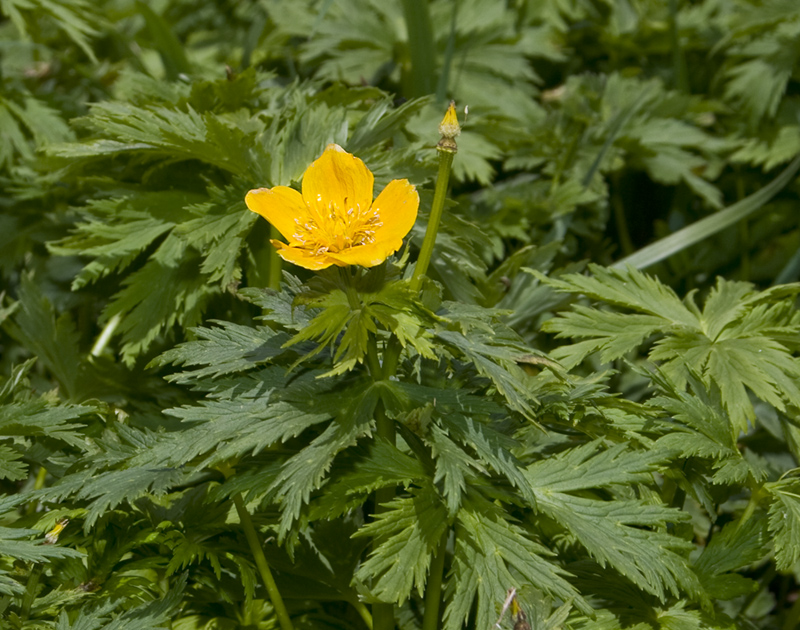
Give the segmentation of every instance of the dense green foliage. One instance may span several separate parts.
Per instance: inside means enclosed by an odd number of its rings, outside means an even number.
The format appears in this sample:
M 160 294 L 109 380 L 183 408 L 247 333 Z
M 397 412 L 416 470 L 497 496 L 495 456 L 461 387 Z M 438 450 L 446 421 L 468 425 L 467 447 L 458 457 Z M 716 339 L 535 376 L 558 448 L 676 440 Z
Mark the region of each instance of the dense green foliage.
M 800 200 L 800 5 L 794 0 L 270 0 L 256 1 L 0 0 L 0 485 L 0 628 L 149 629 L 278 628 L 284 621 L 254 549 L 262 548 L 294 628 L 376 629 L 422 630 L 521 626 L 518 602 L 533 629 L 792 629 L 800 622 L 800 235 L 796 209 Z M 285 265 L 278 288 L 269 225 L 244 206 L 251 187 L 298 186 L 306 168 L 332 142 L 365 161 L 381 190 L 393 178 L 409 178 L 421 195 L 420 215 L 404 249 L 376 268 L 309 271 Z M 448 202 L 421 292 L 411 281 L 436 186 L 438 125 L 450 97 L 469 109 L 455 155 Z

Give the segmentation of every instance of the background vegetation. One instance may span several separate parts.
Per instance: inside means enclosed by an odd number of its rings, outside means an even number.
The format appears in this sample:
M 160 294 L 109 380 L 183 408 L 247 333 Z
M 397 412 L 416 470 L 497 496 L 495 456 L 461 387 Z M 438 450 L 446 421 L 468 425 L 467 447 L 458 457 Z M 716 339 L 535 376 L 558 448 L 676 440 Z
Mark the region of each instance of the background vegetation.
M 487 628 L 496 622 L 511 587 L 532 628 L 794 629 L 800 620 L 800 361 L 798 173 L 800 166 L 800 7 L 795 0 L 267 0 L 260 1 L 0 0 L 0 272 L 4 286 L 0 308 L 0 628 L 271 628 L 280 626 L 246 535 L 250 517 L 296 628 Z M 408 177 L 421 193 L 420 217 L 407 249 L 382 268 L 350 278 L 287 268 L 276 292 L 268 225 L 243 206 L 247 189 L 299 183 L 304 169 L 333 141 L 366 161 L 380 190 L 390 179 Z M 436 172 L 436 127 L 450 98 L 469 109 L 453 168 L 450 197 L 422 296 L 408 290 L 407 275 L 422 243 Z M 396 374 L 366 369 L 370 344 L 397 359 Z M 375 435 L 376 417 L 388 418 L 398 437 Z M 499 626 L 510 629 L 521 616 L 506 613 Z

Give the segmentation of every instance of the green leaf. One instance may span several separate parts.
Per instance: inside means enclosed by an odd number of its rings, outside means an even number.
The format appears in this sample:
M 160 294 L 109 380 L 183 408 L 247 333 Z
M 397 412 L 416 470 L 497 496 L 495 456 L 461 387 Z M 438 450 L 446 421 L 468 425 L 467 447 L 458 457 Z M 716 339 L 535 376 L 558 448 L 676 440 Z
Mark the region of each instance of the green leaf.
M 419 482 L 427 477 L 426 472 L 418 460 L 404 453 L 384 439 L 378 438 L 371 444 L 347 451 L 337 458 L 331 469 L 330 480 L 325 487 L 325 491 L 319 498 L 312 502 L 309 514 L 310 520 L 332 519 L 363 503 L 368 494 L 380 488 L 390 486 L 407 486 L 413 482 Z
M 57 316 L 52 304 L 39 287 L 31 278 L 23 277 L 19 292 L 20 304 L 10 328 L 12 335 L 21 341 L 50 369 L 66 391 L 68 397 L 76 397 L 81 386 L 82 367 L 84 360 L 79 350 L 79 337 L 72 320 L 67 313 Z
M 473 470 L 483 471 L 483 467 L 460 446 L 450 439 L 446 431 L 434 423 L 431 428 L 427 439 L 431 447 L 431 455 L 435 463 L 435 475 L 433 480 L 434 484 L 442 484 L 442 492 L 449 516 L 455 514 L 462 504 L 462 497 L 467 487 L 467 480 L 471 475 Z
M 600 501 L 551 491 L 547 486 L 539 488 L 534 487 L 538 509 L 564 527 L 565 534 L 577 541 L 603 566 L 609 565 L 642 589 L 665 601 L 669 594 L 679 597 L 683 591 L 698 598 L 702 591 L 700 583 L 683 555 L 694 547 L 691 543 L 664 532 L 665 524 L 685 521 L 690 517 L 686 513 L 656 505 L 649 505 L 643 501 L 617 499 L 613 501 Z
M 7 479 L 10 481 L 18 481 L 26 478 L 28 474 L 28 469 L 27 465 L 19 461 L 24 455 L 3 444 L 0 444 L 0 479 Z
M 368 386 L 364 388 L 353 388 L 348 392 L 347 400 L 340 402 L 343 406 L 339 414 L 320 435 L 310 441 L 309 445 L 287 460 L 272 487 L 282 504 L 282 510 L 279 533 L 282 538 L 287 535 L 292 528 L 304 505 L 308 504 L 312 492 L 322 486 L 335 457 L 343 450 L 356 444 L 359 438 L 370 434 L 374 411 L 378 401 L 378 390 L 374 387 Z
M 534 421 L 535 415 L 532 404 L 535 400 L 528 386 L 525 371 L 516 363 L 519 358 L 530 353 L 530 349 L 513 335 L 506 335 L 506 331 L 502 329 L 489 335 L 478 330 L 471 331 L 469 337 L 455 330 L 438 330 L 435 336 L 464 356 L 467 361 L 473 364 L 478 373 L 490 379 L 499 394 L 503 396 L 511 409 Z
M 76 550 L 56 545 L 48 545 L 43 538 L 35 541 L 20 540 L 41 533 L 37 530 L 14 528 L 0 527 L 0 555 L 28 562 L 46 562 L 53 559 L 72 558 L 83 558 L 84 554 Z
M 753 580 L 732 572 L 742 569 L 761 560 L 765 553 L 768 543 L 766 518 L 761 515 L 757 518 L 753 517 L 747 522 L 736 521 L 729 523 L 719 532 L 714 535 L 694 564 L 697 573 L 705 589 L 711 597 L 724 600 L 751 593 L 758 589 L 758 584 Z
M 186 384 L 205 378 L 215 378 L 223 375 L 244 372 L 269 361 L 283 352 L 282 345 L 289 339 L 286 333 L 279 333 L 266 326 L 251 327 L 220 321 L 216 328 L 200 327 L 192 329 L 198 340 L 183 343 L 159 356 L 153 363 L 158 365 L 203 366 L 192 370 L 185 370 L 178 374 L 169 375 L 168 380 Z
M 599 439 L 541 460 L 527 467 L 524 472 L 528 482 L 536 487 L 546 487 L 548 492 L 558 492 L 562 493 L 617 485 L 624 486 L 651 482 L 653 473 L 662 465 L 666 463 L 670 452 L 657 449 L 633 451 L 625 444 L 619 444 L 603 449 Z
M 795 477 L 787 477 L 781 481 L 765 484 L 764 488 L 768 491 L 772 501 L 769 508 L 769 529 L 772 536 L 776 563 L 778 570 L 787 571 L 800 559 L 800 483 Z
M 167 77 L 171 81 L 176 81 L 181 73 L 192 74 L 192 69 L 186 55 L 183 45 L 173 32 L 168 22 L 145 3 L 137 0 L 135 8 L 144 19 L 151 36 L 163 62 Z
M 474 452 L 478 460 L 488 465 L 500 474 L 505 476 L 527 501 L 535 504 L 535 499 L 527 479 L 522 470 L 522 465 L 510 451 L 519 445 L 516 441 L 486 424 L 465 415 L 449 413 L 442 416 L 441 421 L 442 428 L 457 441 L 461 442 L 462 447 Z
M 62 441 L 80 450 L 85 450 L 87 446 L 84 435 L 80 432 L 82 424 L 71 422 L 91 413 L 96 413 L 98 409 L 90 405 L 74 405 L 66 404 L 56 405 L 45 397 L 21 402 L 13 403 L 0 406 L 0 435 L 7 436 L 34 437 L 44 436 Z
M 128 268 L 140 254 L 155 243 L 179 222 L 188 218 L 187 207 L 202 200 L 203 196 L 176 191 L 161 191 L 157 192 L 138 191 L 134 193 L 126 192 L 109 199 L 91 200 L 82 213 L 86 220 L 78 225 L 72 235 L 48 246 L 51 252 L 63 256 L 75 255 L 90 256 L 95 259 L 87 264 L 72 282 L 72 289 L 76 290 L 110 275 L 115 272 L 121 272 Z
M 663 238 L 614 263 L 613 268 L 621 269 L 627 266 L 643 269 L 668 258 L 743 220 L 760 209 L 788 184 L 793 180 L 800 168 L 800 157 L 796 157 L 776 178 L 753 194 L 716 213 L 698 221 Z
M 222 462 L 248 454 L 255 455 L 267 448 L 297 436 L 310 427 L 330 419 L 331 415 L 328 411 L 313 411 L 314 405 L 269 399 L 269 392 L 261 392 L 256 388 L 254 397 L 238 396 L 232 400 L 204 401 L 197 405 L 169 409 L 164 412 L 196 425 L 182 432 L 174 438 L 178 443 L 165 444 L 172 462 L 183 464 L 204 453 L 209 453 L 205 465 Z
M 560 336 L 587 338 L 584 342 L 559 348 L 553 353 L 555 358 L 568 359 L 571 365 L 599 350 L 604 361 L 616 360 L 636 348 L 637 341 L 647 335 L 659 335 L 648 354 L 650 359 L 661 363 L 661 370 L 679 386 L 685 383 L 691 371 L 699 373 L 705 382 L 719 388 L 723 403 L 735 431 L 745 431 L 755 415 L 748 391 L 779 409 L 800 404 L 800 366 L 791 353 L 800 316 L 787 297 L 795 295 L 799 287 L 791 284 L 757 293 L 750 284 L 720 280 L 709 295 L 702 312 L 697 309 L 692 293 L 681 303 L 673 291 L 658 281 L 630 267 L 620 270 L 590 266 L 594 278 L 571 274 L 552 280 L 534 271 L 538 277 L 560 291 L 569 291 L 639 312 L 631 314 L 605 312 L 599 309 L 580 306 L 545 323 L 543 328 Z
M 178 483 L 188 479 L 189 471 L 179 469 L 169 468 L 135 467 L 122 470 L 107 471 L 85 480 L 76 495 L 78 499 L 92 499 L 85 516 L 84 527 L 87 531 L 108 511 L 125 502 L 131 504 L 140 497 L 153 495 L 158 496 L 164 494 Z
M 176 323 L 186 328 L 197 324 L 208 301 L 218 290 L 208 285 L 203 277 L 196 273 L 198 262 L 186 254 L 186 246 L 170 234 L 143 268 L 129 275 L 125 281 L 125 287 L 114 296 L 104 312 L 104 317 L 108 320 L 117 315 L 123 316 L 119 328 L 123 338 L 122 357 L 125 362 L 132 364 L 137 356 L 148 349 L 159 335 L 171 330 Z
M 448 525 L 447 514 L 436 490 L 427 483 L 407 498 L 396 498 L 383 506 L 385 510 L 377 514 L 374 521 L 359 529 L 355 536 L 368 536 L 381 542 L 356 572 L 356 578 L 366 583 L 372 583 L 371 594 L 381 601 L 402 604 L 409 598 L 414 586 L 419 596 L 423 595 L 431 559 Z
M 566 578 L 569 574 L 551 560 L 555 554 L 529 538 L 521 527 L 506 520 L 497 508 L 490 503 L 461 508 L 457 517 L 455 529 L 456 542 L 452 567 L 446 588 L 447 605 L 444 616 L 444 630 L 456 630 L 462 627 L 469 617 L 475 599 L 477 604 L 473 626 L 477 628 L 490 628 L 496 621 L 498 608 L 506 598 L 506 590 L 512 585 L 519 587 L 528 584 L 563 601 L 571 601 L 584 612 L 592 610 Z

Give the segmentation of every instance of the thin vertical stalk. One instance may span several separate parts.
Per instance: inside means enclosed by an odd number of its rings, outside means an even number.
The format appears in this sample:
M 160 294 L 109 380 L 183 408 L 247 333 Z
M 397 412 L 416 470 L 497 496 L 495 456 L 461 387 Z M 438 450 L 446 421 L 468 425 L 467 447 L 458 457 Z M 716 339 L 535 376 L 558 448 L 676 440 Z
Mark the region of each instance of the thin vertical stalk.
M 428 0 L 403 0 L 402 4 L 408 37 L 408 50 L 410 62 L 410 68 L 406 88 L 407 92 L 406 96 L 412 97 L 423 96 L 433 93 L 436 87 L 435 69 L 436 51 Z
M 439 611 L 442 598 L 442 586 L 447 543 L 450 528 L 446 528 L 442 535 L 431 564 L 430 572 L 426 587 L 424 613 L 422 626 L 422 630 L 437 630 L 439 627 Z
M 372 605 L 372 618 L 374 630 L 393 630 L 395 626 L 394 617 L 394 605 L 389 603 L 377 603 Z M 396 428 L 392 419 L 387 416 L 383 405 L 380 401 L 375 409 L 376 431 L 378 436 L 387 440 L 393 446 L 396 442 Z M 378 357 L 377 342 L 375 336 L 370 336 L 367 356 L 369 369 L 373 380 L 377 382 L 394 375 L 393 368 L 391 374 L 387 374 L 385 360 L 383 366 L 373 357 Z M 383 506 L 395 497 L 395 488 L 390 486 L 377 489 L 374 495 L 374 514 L 380 514 L 387 509 Z M 381 545 L 382 539 L 376 538 L 372 543 L 373 550 Z M 395 359 L 393 366 L 397 364 Z
M 418 293 L 430 262 L 443 210 L 453 159 L 457 149 L 455 138 L 460 132 L 454 104 L 452 101 L 439 128 L 442 137 L 437 146 L 439 154 L 439 169 L 430 216 L 423 244 L 410 283 L 411 291 Z M 437 626 L 444 558 L 445 535 L 433 560 L 429 585 L 430 595 L 426 595 L 425 630 L 434 630 Z M 373 336 L 370 340 L 371 347 L 368 353 L 368 362 L 374 381 L 395 377 L 401 346 L 396 336 L 391 337 L 384 350 L 383 363 L 379 369 L 369 357 L 370 353 L 377 356 L 377 339 Z M 387 417 L 384 407 L 380 402 L 375 411 L 377 435 L 386 439 L 392 444 L 396 444 L 396 428 L 393 420 Z M 374 630 L 394 630 L 394 609 L 393 604 L 373 604 Z M 394 498 L 396 488 L 389 487 L 375 490 L 375 513 L 379 514 L 385 510 L 383 506 Z M 374 539 L 373 549 L 381 545 L 382 539 Z M 415 3 L 410 0 L 404 2 L 404 6 L 410 7 Z
M 282 630 L 293 630 L 293 626 L 282 598 L 275 582 L 261 546 L 250 515 L 245 506 L 240 493 L 237 493 L 232 497 L 258 570 L 266 589 Z
M 434 195 L 427 230 L 411 281 L 411 289 L 415 292 L 419 291 L 423 277 L 426 273 L 429 265 L 443 211 L 452 164 L 455 153 L 447 151 L 439 151 L 439 167 Z
M 436 92 L 436 101 L 440 103 L 445 100 L 449 84 L 451 70 L 453 63 L 456 35 L 457 15 L 459 6 L 459 2 L 454 2 L 452 10 L 450 30 L 444 56 L 443 64 L 441 70 L 437 83 Z
M 689 89 L 687 68 L 683 50 L 680 44 L 680 37 L 678 29 L 678 0 L 669 0 L 669 27 L 670 41 L 672 52 L 673 74 L 674 85 L 677 90 L 688 93 Z
M 635 250 L 631 239 L 624 207 L 620 194 L 620 179 L 617 173 L 613 178 L 613 186 L 611 194 L 611 200 L 617 231 L 618 242 L 624 256 L 630 256 Z

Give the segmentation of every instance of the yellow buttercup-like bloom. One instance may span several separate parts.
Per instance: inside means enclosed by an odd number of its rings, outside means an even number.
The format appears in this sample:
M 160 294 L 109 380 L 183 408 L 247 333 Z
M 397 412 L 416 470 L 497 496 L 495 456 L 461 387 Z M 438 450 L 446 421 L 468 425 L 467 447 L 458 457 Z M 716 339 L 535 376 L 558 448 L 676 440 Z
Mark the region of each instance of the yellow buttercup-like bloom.
M 302 193 L 284 186 L 251 190 L 245 197 L 246 206 L 269 221 L 288 242 L 272 241 L 282 259 L 308 269 L 317 270 L 334 265 L 341 266 L 356 265 L 371 267 L 379 264 L 402 246 L 402 241 L 415 223 L 420 198 L 414 187 L 405 179 L 391 181 L 373 202 L 373 175 L 362 161 L 335 144 L 330 144 L 319 158 L 306 169 L 302 183 Z

